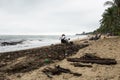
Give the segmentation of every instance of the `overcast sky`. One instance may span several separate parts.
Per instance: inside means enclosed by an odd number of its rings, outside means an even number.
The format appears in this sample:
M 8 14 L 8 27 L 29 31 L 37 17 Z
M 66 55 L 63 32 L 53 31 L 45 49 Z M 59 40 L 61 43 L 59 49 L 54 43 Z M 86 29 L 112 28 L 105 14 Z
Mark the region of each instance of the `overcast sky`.
M 87 32 L 92 31 L 99 27 L 100 26 L 99 21 L 102 17 L 101 16 L 104 11 L 106 7 L 102 4 L 108 0 L 0 0 L 0 34 L 49 34 L 56 34 L 69 33 L 73 34 L 80 33 L 84 31 Z

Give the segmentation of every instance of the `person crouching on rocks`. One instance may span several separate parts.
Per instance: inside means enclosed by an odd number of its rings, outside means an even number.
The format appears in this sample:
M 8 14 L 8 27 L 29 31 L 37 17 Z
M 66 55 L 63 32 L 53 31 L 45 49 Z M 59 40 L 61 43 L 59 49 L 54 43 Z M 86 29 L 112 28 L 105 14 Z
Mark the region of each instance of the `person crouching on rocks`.
M 67 41 L 65 34 L 62 34 L 60 38 L 62 44 L 63 42 L 64 44 L 68 43 L 68 39 Z

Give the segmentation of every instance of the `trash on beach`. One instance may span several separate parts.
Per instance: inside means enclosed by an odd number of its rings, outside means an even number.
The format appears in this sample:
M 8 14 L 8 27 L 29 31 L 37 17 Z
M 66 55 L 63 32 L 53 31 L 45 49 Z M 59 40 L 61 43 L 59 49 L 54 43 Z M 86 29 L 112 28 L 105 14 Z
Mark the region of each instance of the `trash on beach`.
M 79 58 L 67 58 L 67 61 L 73 62 L 77 62 L 88 63 L 94 63 L 104 65 L 113 65 L 117 64 L 117 61 L 115 59 L 105 58 L 101 58 L 97 56 L 90 54 L 85 54 L 85 55 Z
M 46 58 L 44 61 L 44 63 L 48 63 L 48 64 L 52 62 L 50 59 Z
M 67 69 L 60 67 L 60 65 L 57 66 L 53 67 L 55 68 L 48 67 L 43 69 L 42 72 L 46 74 L 48 76 L 46 77 L 52 78 L 53 75 L 59 75 L 63 73 L 67 73 L 72 74 L 75 76 L 81 76 L 83 74 L 77 73 L 72 72 L 70 69 Z

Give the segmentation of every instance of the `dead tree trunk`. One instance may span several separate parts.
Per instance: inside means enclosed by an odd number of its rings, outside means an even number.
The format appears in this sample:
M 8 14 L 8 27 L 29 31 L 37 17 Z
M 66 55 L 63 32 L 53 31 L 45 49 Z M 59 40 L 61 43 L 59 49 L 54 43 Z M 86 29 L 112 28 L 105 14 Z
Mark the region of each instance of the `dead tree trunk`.
M 79 58 L 68 58 L 67 60 L 71 62 L 76 62 L 89 63 L 93 63 L 105 65 L 113 65 L 117 64 L 117 61 L 115 59 L 105 58 L 101 58 L 93 55 L 87 54 Z

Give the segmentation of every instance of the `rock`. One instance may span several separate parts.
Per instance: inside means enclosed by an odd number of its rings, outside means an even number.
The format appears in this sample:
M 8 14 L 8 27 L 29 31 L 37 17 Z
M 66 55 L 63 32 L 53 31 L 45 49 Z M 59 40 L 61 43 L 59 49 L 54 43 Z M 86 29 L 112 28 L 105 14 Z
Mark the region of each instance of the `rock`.
M 21 44 L 23 41 L 17 41 L 15 42 L 2 42 L 1 44 L 2 46 L 13 45 Z

